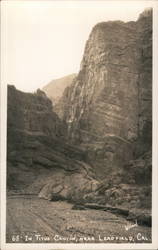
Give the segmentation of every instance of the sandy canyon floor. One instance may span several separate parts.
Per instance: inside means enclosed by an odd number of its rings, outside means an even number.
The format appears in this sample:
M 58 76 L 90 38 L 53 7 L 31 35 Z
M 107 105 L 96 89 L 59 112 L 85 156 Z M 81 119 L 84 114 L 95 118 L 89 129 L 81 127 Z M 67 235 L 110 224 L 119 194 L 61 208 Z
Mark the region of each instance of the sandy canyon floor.
M 88 210 L 72 210 L 73 205 L 64 201 L 51 202 L 51 201 L 40 199 L 38 197 L 29 195 L 14 195 L 8 197 L 7 204 L 7 226 L 6 237 L 7 243 L 106 243 L 151 243 L 151 228 L 149 227 L 137 225 L 128 221 L 124 218 L 118 215 L 109 212 L 90 209 Z

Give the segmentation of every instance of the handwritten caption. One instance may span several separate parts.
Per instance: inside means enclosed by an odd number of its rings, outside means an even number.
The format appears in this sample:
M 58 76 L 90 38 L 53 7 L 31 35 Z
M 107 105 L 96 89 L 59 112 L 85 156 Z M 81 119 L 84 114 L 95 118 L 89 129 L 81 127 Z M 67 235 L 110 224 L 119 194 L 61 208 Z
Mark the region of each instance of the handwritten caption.
M 107 236 L 99 235 L 96 237 L 92 236 L 84 237 L 79 237 L 75 235 L 73 236 L 65 237 L 57 234 L 51 236 L 43 235 L 36 233 L 38 234 L 31 235 L 27 234 L 25 235 L 15 234 L 11 236 L 11 241 L 15 243 L 20 243 L 25 242 L 30 243 L 32 242 L 45 243 L 51 242 L 56 243 L 66 243 L 64 242 L 71 243 L 93 243 L 98 242 L 103 243 L 116 241 L 114 242 L 129 242 L 134 243 L 135 241 L 142 242 L 146 242 L 151 240 L 146 236 L 141 233 L 137 233 L 135 237 L 131 235 L 127 236 Z

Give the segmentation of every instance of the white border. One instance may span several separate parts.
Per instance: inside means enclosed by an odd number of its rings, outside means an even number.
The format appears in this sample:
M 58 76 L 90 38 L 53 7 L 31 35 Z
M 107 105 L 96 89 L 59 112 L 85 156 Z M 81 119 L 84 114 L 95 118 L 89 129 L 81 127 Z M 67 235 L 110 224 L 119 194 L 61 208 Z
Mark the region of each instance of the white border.
M 126 244 L 119 243 L 117 244 L 99 244 L 101 243 L 95 244 L 72 244 L 74 243 L 61 244 L 49 243 L 45 244 L 41 243 L 37 244 L 35 243 L 29 244 L 25 244 L 5 243 L 6 221 L 6 140 L 7 102 L 7 86 L 1 81 L 0 98 L 0 136 L 1 140 L 0 149 L 1 171 L 1 250 L 7 250 L 14 249 L 12 250 L 35 249 L 50 249 L 48 250 L 57 249 L 63 249 L 67 250 L 72 249 L 120 249 L 158 249 L 158 214 L 157 210 L 158 206 L 158 150 L 158 121 L 157 117 L 158 111 L 158 86 L 156 81 L 158 78 L 158 29 L 157 31 L 158 23 L 158 1 L 156 0 L 154 1 L 150 1 L 151 5 L 153 8 L 153 152 L 153 159 L 152 157 L 153 165 L 153 169 L 152 176 L 153 180 L 152 185 L 152 205 L 153 203 L 152 213 L 153 217 L 152 222 L 152 243 L 142 244 L 130 244 L 132 243 Z M 1 30 L 3 35 L 1 39 L 1 51 L 2 55 L 1 64 L 1 79 L 2 81 L 4 72 L 6 65 L 5 59 L 3 56 L 5 31 L 2 22 L 1 25 Z M 3 7 L 3 13 L 1 7 L 1 21 L 4 17 L 5 13 L 5 9 Z M 139 2 L 143 2 L 140 0 L 133 0 Z M 89 5 L 91 1 L 86 1 Z M 70 5 L 72 1 L 67 1 Z M 100 1 L 95 1 L 99 4 Z M 64 2 L 67 0 L 62 0 Z M 93 2 L 96 0 L 92 0 Z M 101 1 L 107 1 L 103 0 Z M 3 6 L 3 0 L 2 2 Z
M 157 117 L 158 111 L 158 86 L 157 82 L 158 78 L 158 32 L 157 28 L 158 22 L 158 3 L 156 0 L 155 2 L 153 12 L 153 90 L 152 92 L 153 96 L 153 100 L 152 105 L 153 103 L 152 109 L 153 119 L 153 123 L 152 130 L 153 128 L 152 137 L 153 141 L 152 146 L 152 163 L 153 167 L 152 178 L 152 231 L 153 241 L 155 240 L 157 250 L 158 248 L 158 214 L 157 210 L 158 206 L 158 196 L 157 192 L 158 188 L 158 121 Z

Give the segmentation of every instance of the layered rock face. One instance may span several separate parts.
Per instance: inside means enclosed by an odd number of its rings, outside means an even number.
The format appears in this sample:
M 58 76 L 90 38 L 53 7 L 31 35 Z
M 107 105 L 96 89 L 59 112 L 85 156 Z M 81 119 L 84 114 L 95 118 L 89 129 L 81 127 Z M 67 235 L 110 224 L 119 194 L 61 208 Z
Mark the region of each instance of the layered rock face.
M 143 12 L 137 22 L 130 22 L 126 23 L 119 21 L 112 21 L 98 24 L 94 27 L 86 44 L 85 50 L 80 71 L 78 75 L 71 86 L 66 89 L 62 98 L 64 103 L 63 110 L 63 120 L 66 121 L 68 128 L 68 134 L 69 138 L 73 144 L 78 144 L 87 150 L 88 160 L 94 167 L 99 174 L 104 177 L 110 172 L 119 168 L 130 160 L 134 159 L 144 153 L 151 148 L 151 116 L 152 76 L 152 10 Z
M 7 183 L 8 191 L 15 191 L 13 192 L 40 194 L 40 197 L 51 199 L 63 198 L 64 199 L 77 200 L 82 195 L 93 192 L 97 189 L 100 184 L 95 178 L 93 171 L 89 165 L 83 162 L 84 158 L 84 153 L 76 147 L 70 145 L 66 143 L 65 135 L 65 128 L 56 114 L 52 110 L 52 103 L 40 89 L 35 94 L 19 92 L 14 86 L 8 86 L 8 121 L 7 144 Z

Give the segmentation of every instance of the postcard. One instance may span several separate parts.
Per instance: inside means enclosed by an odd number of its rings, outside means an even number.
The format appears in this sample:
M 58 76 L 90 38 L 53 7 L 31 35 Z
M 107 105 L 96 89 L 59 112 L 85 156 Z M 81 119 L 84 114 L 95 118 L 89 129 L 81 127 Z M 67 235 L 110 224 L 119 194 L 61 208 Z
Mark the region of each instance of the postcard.
M 158 134 L 157 107 L 158 91 L 157 80 L 158 52 L 157 48 L 158 38 L 157 26 L 158 20 L 158 1 L 79 1 L 1 1 L 1 148 L 1 250 L 36 249 L 147 249 L 158 249 L 158 217 L 157 213 L 158 199 L 157 195 L 158 181 Z

